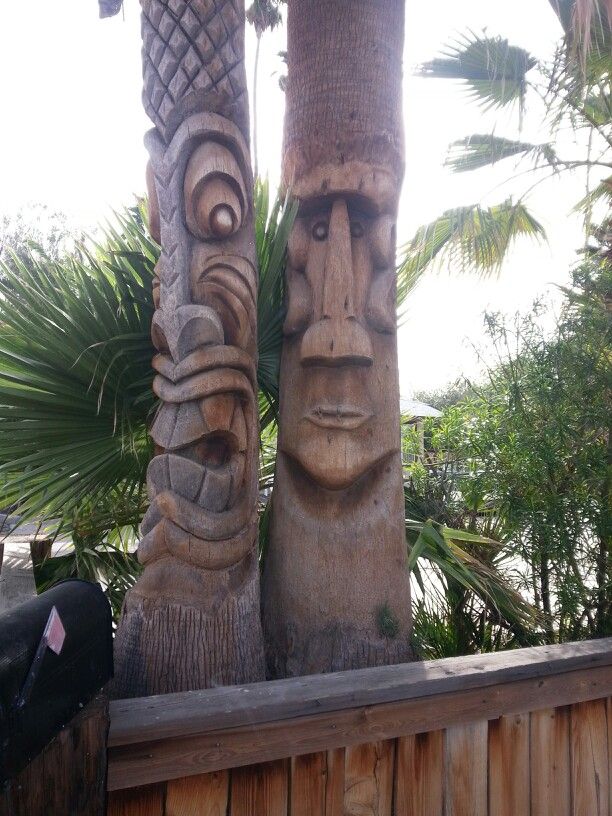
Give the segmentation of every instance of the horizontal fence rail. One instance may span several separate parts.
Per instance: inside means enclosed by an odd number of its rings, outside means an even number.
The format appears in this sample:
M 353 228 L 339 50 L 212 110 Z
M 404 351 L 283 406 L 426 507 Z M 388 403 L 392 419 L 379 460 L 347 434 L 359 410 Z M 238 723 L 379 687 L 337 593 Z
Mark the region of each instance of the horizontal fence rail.
M 242 816 L 368 814 L 382 816 L 612 816 L 610 802 L 612 643 L 610 639 L 304 677 L 286 680 L 111 702 L 108 763 L 109 812 L 110 816 L 195 814 Z

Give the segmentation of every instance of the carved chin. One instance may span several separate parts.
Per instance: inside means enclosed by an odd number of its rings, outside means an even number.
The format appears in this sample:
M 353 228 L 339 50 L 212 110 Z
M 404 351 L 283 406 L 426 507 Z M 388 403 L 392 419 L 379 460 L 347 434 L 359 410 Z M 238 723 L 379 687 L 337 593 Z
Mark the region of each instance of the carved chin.
M 383 449 L 373 446 L 371 437 L 367 432 L 367 428 L 349 431 L 345 430 L 319 429 L 313 433 L 312 428 L 293 445 L 282 444 L 282 451 L 292 458 L 316 484 L 326 489 L 335 491 L 349 488 L 385 458 L 395 452 L 395 446 Z

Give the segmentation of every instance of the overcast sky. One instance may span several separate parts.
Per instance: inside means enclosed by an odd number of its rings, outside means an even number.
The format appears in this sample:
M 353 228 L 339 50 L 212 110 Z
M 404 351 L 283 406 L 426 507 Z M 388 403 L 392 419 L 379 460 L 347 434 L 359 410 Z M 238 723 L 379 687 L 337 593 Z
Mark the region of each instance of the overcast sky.
M 110 209 L 130 204 L 143 190 L 146 156 L 141 136 L 150 125 L 141 107 L 139 8 L 137 0 L 126 0 L 124 15 L 110 20 L 98 20 L 96 0 L 5 0 L 0 5 L 0 30 L 4 33 L 0 59 L 3 122 L 0 131 L 0 212 L 9 213 L 34 201 L 66 212 L 75 224 L 89 227 L 108 215 Z M 416 227 L 448 208 L 484 198 L 488 203 L 505 198 L 508 188 L 497 188 L 512 166 L 452 177 L 442 166 L 448 142 L 472 132 L 491 132 L 495 118 L 472 108 L 453 83 L 419 79 L 411 75 L 412 66 L 436 56 L 453 35 L 469 29 L 503 35 L 542 58 L 550 54 L 561 30 L 547 0 L 432 0 L 421 4 L 407 0 L 404 100 L 407 163 L 398 228 L 399 243 L 408 239 Z M 470 345 L 482 343 L 482 314 L 485 309 L 512 311 L 528 308 L 534 297 L 543 293 L 558 299 L 553 283 L 563 283 L 581 240 L 580 222 L 568 213 L 582 191 L 578 181 L 543 184 L 530 202 L 550 234 L 550 246 L 537 247 L 528 241 L 518 244 L 500 278 L 483 282 L 445 272 L 429 275 L 412 295 L 407 318 L 399 333 L 401 391 L 406 397 L 416 390 L 443 385 L 464 373 L 474 377 L 478 368 Z M 259 168 L 275 185 L 279 174 L 284 99 L 277 80 L 283 67 L 277 53 L 284 48 L 284 29 L 264 37 L 260 69 Z M 252 76 L 254 36 L 249 28 L 247 39 L 247 72 Z M 497 135 L 517 136 L 510 122 L 497 124 Z M 543 134 L 525 131 L 523 137 L 536 139 Z

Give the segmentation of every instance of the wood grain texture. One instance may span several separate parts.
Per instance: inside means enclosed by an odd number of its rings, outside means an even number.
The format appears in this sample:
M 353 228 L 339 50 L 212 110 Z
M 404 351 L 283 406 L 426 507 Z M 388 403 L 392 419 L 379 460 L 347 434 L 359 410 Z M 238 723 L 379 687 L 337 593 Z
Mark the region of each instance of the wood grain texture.
M 231 801 L 230 816 L 288 816 L 288 791 L 289 765 L 288 761 L 283 760 L 276 762 L 262 764 L 235 770 L 231 776 Z
M 407 662 L 414 658 L 410 643 L 411 627 L 410 581 L 407 563 L 401 454 L 397 428 L 400 417 L 396 325 L 395 223 L 403 172 L 403 135 L 400 94 L 404 0 L 293 0 L 288 10 L 287 39 L 288 70 L 282 178 L 301 205 L 288 241 L 285 285 L 287 304 L 279 382 L 280 412 L 275 484 L 262 588 L 263 621 L 269 672 L 275 678 Z
M 608 732 L 605 699 L 577 704 L 571 707 L 571 762 L 572 816 L 609 816 L 609 757 Z
M 255 728 L 243 714 L 244 726 L 189 736 L 114 747 L 109 752 L 108 789 L 116 789 L 271 760 L 392 738 L 500 716 L 560 704 L 566 704 L 604 697 L 612 693 L 612 673 L 606 666 L 590 670 L 571 672 L 557 676 L 531 680 L 375 706 L 369 706 L 260 724 Z
M 395 781 L 395 816 L 443 816 L 444 793 L 443 789 L 444 777 L 444 732 L 440 730 L 403 737 L 397 739 Z
M 571 816 L 570 765 L 570 741 L 569 737 L 570 719 L 568 708 L 557 708 L 531 712 L 530 722 L 531 816 Z
M 608 744 L 608 769 L 609 791 L 609 810 L 610 816 L 612 816 L 612 697 L 608 697 L 606 706 L 607 712 L 607 722 Z
M 326 752 L 327 756 L 326 804 L 325 816 L 344 816 L 345 761 L 345 748 L 338 748 Z
M 345 757 L 345 778 L 344 811 L 345 816 L 392 816 L 394 760 L 395 756 L 395 742 L 390 740 L 347 747 Z
M 612 665 L 612 638 L 561 645 L 536 647 L 497 653 L 334 673 L 238 686 L 111 701 L 109 747 L 237 727 L 247 721 L 254 725 L 314 714 L 393 702 L 510 683 L 521 680 L 544 678 L 568 672 Z M 522 710 L 529 710 L 531 699 Z
M 209 774 L 168 781 L 167 787 L 164 816 L 226 816 L 229 799 L 229 771 L 220 771 Z
M 529 778 L 530 774 L 529 735 L 529 714 L 517 714 L 502 717 L 489 723 L 489 787 L 488 791 L 489 801 L 489 816 L 530 816 Z
M 444 816 L 487 816 L 488 805 L 487 796 L 487 722 L 483 721 L 464 726 L 448 728 L 445 734 L 445 805 Z
M 108 794 L 107 816 L 164 816 L 164 804 L 166 785 L 160 784 L 132 789 L 112 792 Z
M 291 816 L 326 816 L 327 752 L 319 752 L 291 758 L 291 783 L 290 812 Z
M 27 767 L 0 792 L 0 816 L 48 816 L 52 814 L 69 814 L 73 816 L 104 816 L 105 812 L 108 717 L 108 702 L 105 696 L 99 695 L 78 713 Z
M 135 585 L 126 594 L 114 643 L 115 665 L 114 697 L 134 697 L 264 680 L 265 670 L 260 610 L 259 571 L 256 551 L 258 439 L 257 390 L 254 373 L 257 350 L 257 281 L 244 50 L 244 0 L 142 0 L 144 105 L 156 128 L 145 137 L 150 156 L 148 179 L 151 227 L 162 243 L 157 267 L 151 338 L 155 349 L 153 390 L 160 401 L 149 428 L 155 451 L 147 469 L 147 490 L 150 502 L 141 524 L 138 557 L 144 569 Z

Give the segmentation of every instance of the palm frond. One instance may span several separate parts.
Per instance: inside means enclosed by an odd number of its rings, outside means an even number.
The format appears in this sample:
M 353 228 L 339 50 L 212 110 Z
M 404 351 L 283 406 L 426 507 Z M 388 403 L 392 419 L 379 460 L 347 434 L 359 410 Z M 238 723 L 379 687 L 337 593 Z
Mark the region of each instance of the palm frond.
M 455 172 L 463 172 L 470 171 L 494 164 L 504 159 L 514 156 L 521 156 L 532 159 L 536 162 L 543 161 L 547 164 L 554 167 L 557 162 L 557 157 L 553 147 L 549 143 L 535 144 L 499 137 L 492 134 L 474 134 L 453 142 L 450 146 L 445 165 Z
M 573 208 L 575 212 L 588 212 L 597 204 L 603 202 L 609 210 L 612 210 L 612 176 L 601 182 L 577 203 Z
M 522 202 L 514 202 L 510 199 L 486 209 L 477 204 L 448 210 L 432 222 L 419 228 L 411 239 L 401 250 L 403 257 L 402 265 L 412 274 L 416 274 L 433 264 L 445 264 L 457 271 L 487 275 L 498 272 L 511 244 L 520 236 L 541 240 L 545 238 L 545 230 Z
M 409 567 L 413 572 L 418 569 L 419 558 L 426 561 L 436 569 L 442 577 L 456 582 L 475 595 L 485 603 L 492 605 L 508 624 L 531 630 L 537 620 L 537 612 L 504 578 L 499 571 L 480 560 L 457 543 L 461 541 L 497 549 L 500 545 L 483 536 L 479 536 L 443 526 L 430 519 L 424 522 L 407 518 L 406 523 L 407 538 L 410 544 Z
M 449 78 L 463 81 L 471 98 L 485 109 L 497 109 L 517 102 L 523 106 L 527 84 L 526 75 L 537 63 L 536 59 L 523 49 L 512 45 L 505 39 L 497 37 L 480 36 L 472 32 L 460 36 L 457 41 L 448 45 L 442 56 L 423 64 L 418 72 L 421 76 L 431 78 Z
M 255 234 L 259 271 L 258 312 L 258 381 L 260 392 L 260 420 L 262 429 L 278 416 L 278 388 L 284 307 L 283 278 L 287 243 L 297 212 L 298 203 L 277 198 L 270 211 L 268 182 L 258 180 L 255 185 Z
M 134 213 L 125 215 L 105 247 L 82 246 L 72 259 L 56 263 L 36 252 L 2 266 L 0 280 L 0 499 L 3 504 L 20 503 L 20 512 L 27 517 L 42 514 L 61 515 L 72 510 L 86 497 L 94 500 L 120 484 L 142 484 L 151 450 L 146 431 L 147 419 L 154 403 L 148 375 L 151 353 L 149 327 L 153 309 L 150 292 L 156 250 Z

